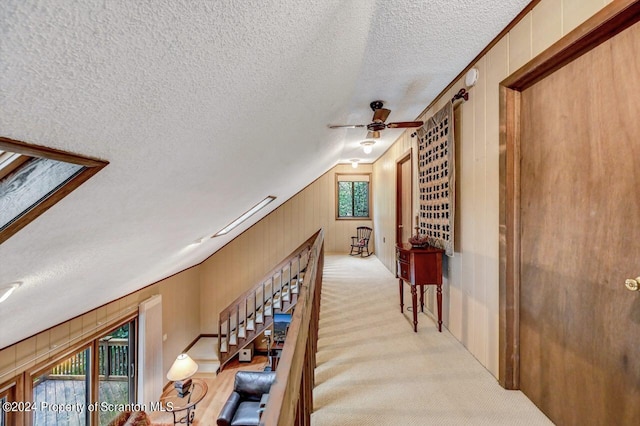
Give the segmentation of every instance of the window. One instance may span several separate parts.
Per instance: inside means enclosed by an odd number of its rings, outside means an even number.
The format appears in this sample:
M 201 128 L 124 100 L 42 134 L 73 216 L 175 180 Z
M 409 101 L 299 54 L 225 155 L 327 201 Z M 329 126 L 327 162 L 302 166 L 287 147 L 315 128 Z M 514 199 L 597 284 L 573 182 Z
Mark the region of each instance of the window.
M 336 174 L 337 187 L 336 214 L 337 219 L 370 219 L 370 174 L 350 174 L 348 175 Z
M 134 340 L 132 323 L 127 323 L 98 340 L 98 365 L 99 375 L 98 400 L 101 405 L 105 403 L 116 406 L 135 402 L 134 358 Z M 116 410 L 99 410 L 99 425 L 106 425 L 120 413 Z
M 44 147 L 32 145 L 0 136 L 0 244 L 24 227 L 108 164 L 107 162 Z
M 3 395 L 0 399 L 0 426 L 5 426 L 7 422 L 6 418 L 7 414 L 5 410 L 4 409 L 4 405 L 8 400 L 6 395 Z
M 66 359 L 33 379 L 33 401 L 39 409 L 34 411 L 34 425 L 62 424 L 77 425 L 89 425 L 89 412 L 86 408 L 89 403 L 91 351 L 88 347 Z M 58 407 L 67 406 L 72 409 L 56 410 L 49 410 L 42 408 L 48 406 L 54 406 Z
M 17 402 L 16 395 L 16 389 L 18 386 L 18 381 L 13 381 L 5 384 L 0 384 L 0 426 L 5 426 L 17 424 L 18 422 L 17 416 L 20 412 L 18 405 L 12 405 L 10 410 L 6 410 L 4 404 L 8 402 L 13 402 L 14 404 Z
M 41 369 L 32 375 L 31 393 L 33 402 L 39 407 L 49 406 L 62 407 L 70 407 L 62 410 L 37 410 L 32 413 L 32 426 L 60 425 L 106 425 L 123 410 L 119 408 L 135 402 L 135 319 L 92 341 L 65 358 Z

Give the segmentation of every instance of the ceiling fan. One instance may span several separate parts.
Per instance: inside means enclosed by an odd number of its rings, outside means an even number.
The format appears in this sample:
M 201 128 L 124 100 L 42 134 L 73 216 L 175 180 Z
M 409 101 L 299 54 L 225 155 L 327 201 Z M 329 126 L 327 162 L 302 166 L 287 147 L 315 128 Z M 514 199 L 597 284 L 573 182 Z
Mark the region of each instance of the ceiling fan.
M 368 133 L 367 138 L 380 138 L 380 131 L 386 128 L 408 128 L 419 127 L 423 125 L 423 121 L 397 122 L 385 123 L 391 111 L 388 109 L 383 108 L 383 102 L 379 100 L 370 103 L 370 107 L 374 111 L 372 122 L 368 124 L 346 125 L 329 125 L 328 127 L 332 129 L 343 128 L 367 128 L 369 132 Z

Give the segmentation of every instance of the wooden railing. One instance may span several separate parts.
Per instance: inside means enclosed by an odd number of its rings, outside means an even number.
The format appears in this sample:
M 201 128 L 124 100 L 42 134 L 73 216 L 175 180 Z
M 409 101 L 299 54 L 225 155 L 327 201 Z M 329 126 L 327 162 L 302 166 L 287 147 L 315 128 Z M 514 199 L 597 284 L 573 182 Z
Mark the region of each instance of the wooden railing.
M 82 351 L 67 359 L 54 367 L 49 375 L 50 378 L 56 378 L 54 376 L 82 376 L 86 375 L 86 368 L 88 364 L 87 355 L 87 351 Z
M 113 379 L 127 379 L 129 372 L 129 350 L 128 339 L 124 338 L 112 338 L 108 340 L 101 340 L 98 347 L 99 369 L 100 377 L 106 380 Z M 73 376 L 83 376 L 87 374 L 86 367 L 88 363 L 87 356 L 87 352 L 82 351 L 60 363 L 54 367 L 48 377 L 48 379 L 61 379 Z
M 130 364 L 129 357 L 129 352 L 128 339 L 124 338 L 112 338 L 108 340 L 101 340 L 98 347 L 99 361 L 99 374 L 106 380 L 112 378 L 119 379 L 124 377 L 128 377 Z
M 289 312 L 296 304 L 300 287 L 303 281 L 308 265 L 310 250 L 320 230 L 295 250 L 267 274 L 252 288 L 242 294 L 220 313 L 219 319 L 218 344 L 218 351 L 221 370 L 241 350 L 261 335 L 266 328 L 270 327 L 273 322 L 273 314 Z
M 310 425 L 310 415 L 313 410 L 313 400 L 312 393 L 314 385 L 314 371 L 316 364 L 316 359 L 320 302 L 320 295 L 323 275 L 324 251 L 323 231 L 321 229 L 317 234 L 310 251 L 308 266 L 300 291 L 276 372 L 276 379 L 269 392 L 269 398 L 259 424 L 266 426 L 280 425 L 285 426 L 296 425 L 305 426 Z

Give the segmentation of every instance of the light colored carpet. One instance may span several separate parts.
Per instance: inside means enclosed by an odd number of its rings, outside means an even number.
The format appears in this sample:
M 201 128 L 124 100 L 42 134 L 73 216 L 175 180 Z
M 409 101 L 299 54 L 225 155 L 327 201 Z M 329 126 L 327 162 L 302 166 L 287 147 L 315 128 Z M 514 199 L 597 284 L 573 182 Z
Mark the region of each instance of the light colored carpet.
M 493 376 L 445 329 L 439 333 L 432 319 L 424 314 L 419 314 L 418 332 L 414 334 L 406 309 L 404 315 L 399 312 L 398 282 L 376 257 L 360 258 L 343 255 L 326 255 L 320 316 L 319 339 L 314 397 L 314 412 L 311 418 L 312 426 L 371 425 L 545 425 L 553 424 L 521 392 L 504 390 Z M 410 290 L 405 286 L 405 298 Z

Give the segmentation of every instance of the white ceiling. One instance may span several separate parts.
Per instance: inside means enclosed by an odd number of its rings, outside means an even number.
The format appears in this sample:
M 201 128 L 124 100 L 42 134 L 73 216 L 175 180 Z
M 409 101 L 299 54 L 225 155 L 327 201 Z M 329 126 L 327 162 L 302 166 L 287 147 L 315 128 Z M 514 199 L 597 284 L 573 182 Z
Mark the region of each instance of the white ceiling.
M 429 1 L 303 0 L 273 1 L 177 0 L 3 0 L 0 4 L 0 136 L 108 160 L 110 164 L 43 215 L 0 246 L 0 284 L 19 280 L 24 283 L 0 308 L 0 348 L 129 293 L 202 261 L 337 163 L 356 157 L 371 163 L 398 137 L 400 130 L 385 130 L 371 155 L 365 156 L 359 147 L 367 130 L 329 130 L 327 124 L 368 124 L 371 120 L 370 102 L 380 98 L 392 112 L 387 121 L 413 121 L 444 87 L 524 8 L 529 0 L 433 0 Z M 193 246 L 192 242 L 216 232 L 269 194 L 278 199 L 228 235 Z

